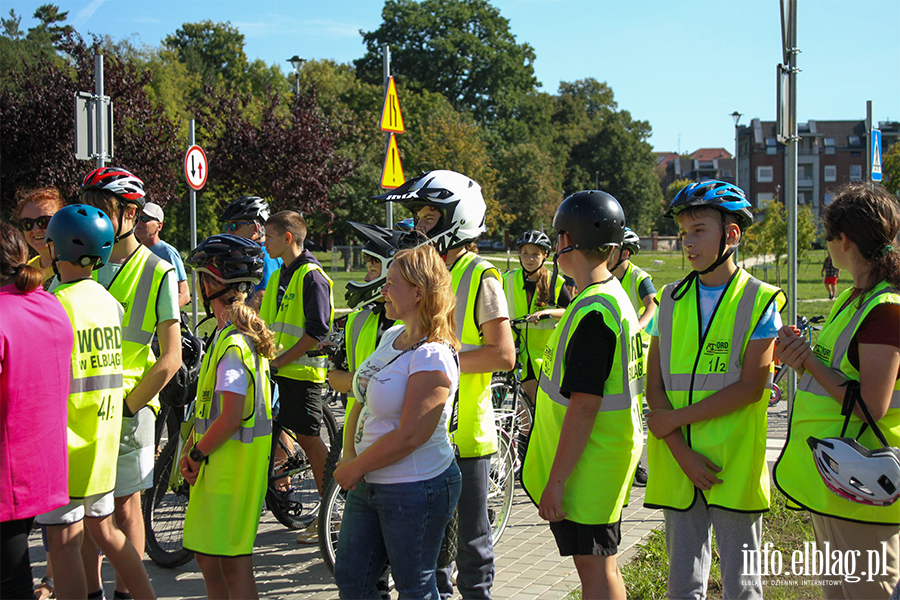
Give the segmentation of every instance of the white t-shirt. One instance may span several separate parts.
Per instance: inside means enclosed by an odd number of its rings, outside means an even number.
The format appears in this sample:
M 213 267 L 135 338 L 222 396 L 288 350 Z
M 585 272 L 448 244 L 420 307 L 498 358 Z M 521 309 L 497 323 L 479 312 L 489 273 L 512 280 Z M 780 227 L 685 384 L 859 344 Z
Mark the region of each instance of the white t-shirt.
M 450 381 L 450 391 L 439 422 L 431 437 L 408 456 L 393 464 L 366 474 L 367 482 L 382 484 L 424 481 L 436 477 L 449 467 L 454 455 L 448 436 L 448 425 L 459 380 L 459 369 L 452 349 L 444 343 L 426 343 L 409 352 L 394 349 L 393 343 L 406 327 L 398 324 L 385 332 L 377 348 L 355 371 L 353 379 L 353 392 L 361 407 L 354 441 L 357 454 L 360 454 L 384 435 L 398 428 L 406 393 L 409 376 L 417 372 L 439 371 L 445 373 Z

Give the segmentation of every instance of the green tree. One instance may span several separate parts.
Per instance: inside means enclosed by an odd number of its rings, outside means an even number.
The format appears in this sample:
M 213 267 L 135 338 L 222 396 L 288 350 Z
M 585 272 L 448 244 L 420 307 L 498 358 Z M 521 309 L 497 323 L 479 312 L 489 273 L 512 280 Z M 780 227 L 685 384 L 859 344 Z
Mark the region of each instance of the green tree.
M 560 178 L 554 168 L 554 160 L 533 143 L 521 143 L 500 152 L 497 164 L 498 174 L 497 197 L 502 211 L 513 218 L 510 227 L 514 230 L 514 234 L 533 229 L 550 228 L 555 211 L 562 199 Z
M 662 201 L 659 206 L 655 222 L 657 231 L 662 235 L 677 235 L 679 230 L 676 222 L 672 219 L 664 218 L 663 214 L 680 190 L 694 182 L 688 179 L 678 179 L 669 184 L 664 192 Z
M 427 90 L 444 95 L 457 111 L 471 112 L 478 121 L 492 121 L 501 93 L 530 92 L 537 86 L 532 64 L 535 57 L 534 49 L 528 43 L 518 44 L 510 30 L 509 21 L 501 16 L 499 10 L 483 0 L 387 0 L 382 11 L 383 23 L 374 31 L 362 33 L 367 53 L 355 62 L 360 78 L 368 83 L 382 83 L 382 45 L 389 44 L 391 51 L 391 66 L 393 74 L 404 81 L 408 88 L 417 91 Z
M 0 26 L 2 26 L 2 34 L 3 36 L 12 40 L 18 40 L 22 38 L 24 34 L 20 29 L 21 20 L 21 16 L 16 14 L 14 9 L 10 9 L 9 14 L 9 18 L 0 18 Z
M 741 244 L 742 252 L 752 256 L 760 256 L 773 255 L 776 267 L 776 279 L 778 287 L 782 285 L 781 272 L 782 257 L 787 257 L 788 251 L 788 232 L 784 205 L 779 201 L 773 200 L 764 208 L 765 215 L 762 221 L 757 222 L 750 226 L 743 234 Z M 797 218 L 798 225 L 797 232 L 797 241 L 798 259 L 804 258 L 808 255 L 813 243 L 816 239 L 817 233 L 815 218 L 809 206 L 804 205 L 799 207 Z
M 883 154 L 882 166 L 883 174 L 883 184 L 886 189 L 892 193 L 897 194 L 900 189 L 900 142 L 895 142 L 886 153 Z
M 198 23 L 185 23 L 173 34 L 168 35 L 164 40 L 164 45 L 175 52 L 179 61 L 186 65 L 193 72 L 199 74 L 205 85 L 216 85 L 220 80 L 241 84 L 245 82 L 249 65 L 244 49 L 245 37 L 230 22 L 220 23 L 206 20 Z

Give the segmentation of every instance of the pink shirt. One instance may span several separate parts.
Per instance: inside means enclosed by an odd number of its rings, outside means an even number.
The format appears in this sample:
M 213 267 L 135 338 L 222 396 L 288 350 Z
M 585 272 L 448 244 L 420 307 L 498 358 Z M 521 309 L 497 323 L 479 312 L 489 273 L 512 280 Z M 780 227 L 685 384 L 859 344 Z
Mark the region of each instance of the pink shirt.
M 74 331 L 66 312 L 54 296 L 40 289 L 27 293 L 20 292 L 14 285 L 0 287 L 0 521 L 24 519 L 53 510 L 69 502 L 68 487 L 67 408 Z

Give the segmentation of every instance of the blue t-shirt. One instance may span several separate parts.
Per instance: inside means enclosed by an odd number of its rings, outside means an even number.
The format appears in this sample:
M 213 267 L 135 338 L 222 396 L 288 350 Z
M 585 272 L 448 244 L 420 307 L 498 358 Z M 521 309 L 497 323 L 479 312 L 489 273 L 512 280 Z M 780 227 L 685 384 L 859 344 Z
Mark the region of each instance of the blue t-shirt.
M 762 339 L 771 339 L 777 337 L 777 332 L 783 326 L 781 316 L 776 307 L 776 303 L 772 302 L 768 307 L 750 337 L 751 340 Z M 702 285 L 697 279 L 696 283 L 699 287 L 701 317 L 703 329 L 707 327 L 712 314 L 726 286 L 709 287 Z M 657 315 L 660 313 L 657 311 L 646 328 L 651 336 L 658 337 Z
M 175 269 L 177 282 L 186 281 L 186 273 L 182 259 L 179 252 L 171 245 L 161 239 L 158 243 L 147 248 L 152 252 L 159 257 L 173 265 Z
M 254 295 L 257 291 L 264 290 L 271 275 L 283 265 L 282 259 L 274 259 L 269 256 L 265 247 L 265 245 L 261 245 L 264 264 L 263 276 L 259 284 L 254 287 Z

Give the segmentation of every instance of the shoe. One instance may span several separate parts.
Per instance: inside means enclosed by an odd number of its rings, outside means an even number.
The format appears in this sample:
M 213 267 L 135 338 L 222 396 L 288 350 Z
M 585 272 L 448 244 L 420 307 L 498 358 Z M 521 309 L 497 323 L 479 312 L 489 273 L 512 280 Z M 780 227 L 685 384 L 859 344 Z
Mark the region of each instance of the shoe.
M 639 487 L 645 487 L 647 483 L 648 473 L 646 469 L 639 464 L 635 472 L 633 485 Z
M 300 544 L 318 544 L 318 535 L 317 520 L 313 520 L 307 527 L 307 528 L 299 533 L 296 541 Z

